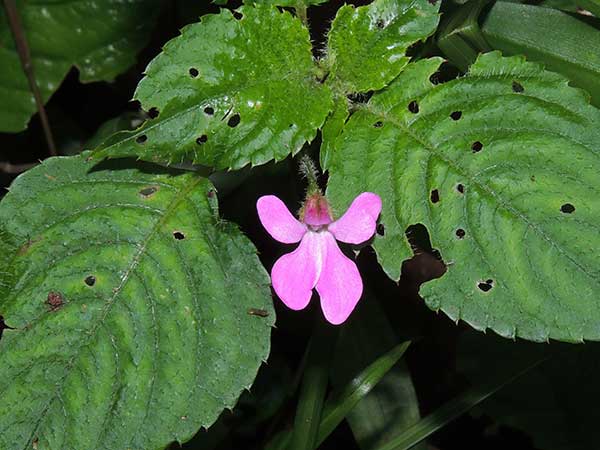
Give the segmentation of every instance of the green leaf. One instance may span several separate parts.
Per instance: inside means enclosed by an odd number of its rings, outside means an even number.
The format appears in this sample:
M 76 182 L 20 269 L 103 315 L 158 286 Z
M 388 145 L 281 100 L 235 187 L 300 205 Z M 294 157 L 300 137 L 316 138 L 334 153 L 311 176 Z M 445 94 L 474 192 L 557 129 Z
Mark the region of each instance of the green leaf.
M 345 123 L 349 116 L 348 99 L 344 96 L 340 96 L 335 99 L 333 110 L 328 117 L 322 129 L 321 135 L 322 137 L 322 142 L 320 150 L 320 163 L 321 167 L 327 167 L 329 163 L 329 158 L 334 146 L 335 140 L 341 132 Z
M 259 366 L 269 353 L 270 329 L 274 321 L 268 277 L 256 256 L 254 246 L 234 226 L 219 219 L 213 187 L 207 180 L 190 173 L 168 172 L 159 167 L 120 161 L 97 168 L 85 156 L 52 158 L 18 178 L 0 205 L 0 221 L 15 238 L 20 249 L 11 256 L 16 276 L 9 296 L 0 300 L 0 312 L 18 330 L 6 330 L 0 344 L 0 390 L 4 407 L 0 409 L 0 449 L 29 449 L 34 441 L 39 449 L 160 449 L 172 441 L 186 441 L 202 426 L 210 426 L 224 408 L 232 408 L 242 389 L 250 387 Z M 265 310 L 260 316 L 248 313 L 251 308 Z
M 111 0 L 90 0 L 62 2 L 48 0 L 34 1 L 17 0 L 17 6 L 30 49 L 34 73 L 44 101 L 48 100 L 72 66 L 79 68 L 80 80 L 87 82 L 102 80 L 110 81 L 134 64 L 137 52 L 145 45 L 160 8 L 162 0 L 137 0 L 129 2 L 122 2 Z M 30 118 L 36 111 L 36 106 L 17 53 L 4 8 L 0 8 L 0 94 L 4 105 L 0 111 L 0 132 L 17 132 L 25 129 Z
M 482 36 L 479 22 L 482 11 L 489 6 L 489 0 L 471 0 L 464 6 L 460 7 L 454 12 L 445 16 L 437 34 L 437 44 L 439 48 L 452 64 L 457 67 L 462 71 L 467 71 L 468 67 L 476 60 L 480 52 L 486 52 L 492 50 Z
M 530 60 L 542 63 L 549 69 L 565 75 L 575 86 L 583 88 L 589 92 L 595 105 L 600 107 L 600 30 L 575 18 L 564 12 L 548 8 L 504 2 L 499 1 L 490 10 L 481 26 L 483 36 L 492 48 L 500 50 L 506 55 L 523 54 Z M 552 39 L 548 39 L 548 30 L 552 30 Z
M 344 394 L 333 395 L 326 405 L 321 429 L 325 428 L 331 421 L 330 416 L 340 419 L 335 425 L 345 417 L 360 448 L 371 449 L 387 441 L 400 431 L 419 420 L 419 407 L 409 371 L 402 357 L 411 342 L 400 343 L 385 313 L 371 291 L 367 288 L 358 310 L 342 330 L 332 372 L 333 384 L 339 389 L 344 386 Z M 333 423 L 327 429 L 333 431 Z
M 600 242 L 596 222 L 600 212 L 598 177 L 600 170 L 600 112 L 589 104 L 589 98 L 581 91 L 569 87 L 565 79 L 519 57 L 503 58 L 497 52 L 483 55 L 465 77 L 434 86 L 429 80 L 442 61 L 436 58 L 411 64 L 389 88 L 374 97 L 350 118 L 338 140 L 331 158 L 328 194 L 335 210 L 343 211 L 360 191 L 376 192 L 384 199 L 381 220 L 385 227 L 385 236 L 375 238 L 374 245 L 384 270 L 394 279 L 399 278 L 401 262 L 413 254 L 404 233 L 409 225 L 421 223 L 428 229 L 433 247 L 438 249 L 449 268 L 443 277 L 425 284 L 420 291 L 430 308 L 443 311 L 454 320 L 464 320 L 480 331 L 489 328 L 506 337 L 521 337 L 538 342 L 553 339 L 577 342 L 600 339 L 600 311 L 596 294 L 600 288 Z
M 352 5 L 344 5 L 338 11 L 329 33 L 326 65 L 330 65 L 331 71 L 326 83 L 347 93 L 362 92 L 381 89 L 400 73 L 409 61 L 405 51 L 413 44 L 424 40 L 434 32 L 439 20 L 438 10 L 440 2 L 434 2 L 427 0 L 375 0 L 371 5 L 356 8 Z
M 238 21 L 230 10 L 222 10 L 220 14 L 204 16 L 201 23 L 192 24 L 182 30 L 182 34 L 165 45 L 163 52 L 151 62 L 134 96 L 146 110 L 157 108 L 159 115 L 134 132 L 117 134 L 100 147 L 97 156 L 134 156 L 155 161 L 178 162 L 186 159 L 217 168 L 240 168 L 248 164 L 263 164 L 273 159 L 280 160 L 299 151 L 306 141 L 312 140 L 331 109 L 332 99 L 330 91 L 317 80 L 317 67 L 313 62 L 308 31 L 297 18 L 272 6 L 244 6 L 237 10 L 241 17 Z
M 257 4 L 274 5 L 284 7 L 294 7 L 303 6 L 305 7 L 313 5 L 317 5 L 325 3 L 330 0 L 244 0 L 244 3 L 249 4 Z
M 329 373 L 337 330 L 319 318 L 317 323 L 307 351 L 306 362 L 302 379 L 302 385 L 299 397 L 295 420 L 289 448 L 293 450 L 311 450 L 316 448 L 326 390 L 328 385 Z
M 396 346 L 391 350 L 378 358 L 355 377 L 339 392 L 335 393 L 330 400 L 328 400 L 324 408 L 318 435 L 318 444 L 320 445 L 348 415 L 356 409 L 355 407 L 368 398 L 368 394 L 378 385 L 405 353 L 411 342 L 406 342 Z M 362 423 L 355 421 L 356 425 L 363 426 L 361 432 L 367 428 L 368 424 L 368 417 L 366 421 Z

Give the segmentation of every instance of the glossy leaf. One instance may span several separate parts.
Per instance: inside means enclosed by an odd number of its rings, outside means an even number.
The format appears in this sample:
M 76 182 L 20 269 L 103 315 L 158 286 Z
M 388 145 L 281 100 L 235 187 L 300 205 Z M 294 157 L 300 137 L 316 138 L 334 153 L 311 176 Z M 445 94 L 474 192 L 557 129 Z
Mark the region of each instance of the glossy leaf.
M 0 300 L 0 312 L 16 330 L 6 330 L 0 344 L 0 390 L 4 407 L 0 409 L 0 447 L 7 450 L 28 448 L 49 449 L 163 449 L 170 441 L 186 441 L 202 426 L 210 426 L 224 408 L 232 408 L 242 389 L 248 388 L 269 351 L 270 329 L 274 321 L 268 278 L 257 257 L 253 246 L 237 229 L 219 218 L 214 190 L 206 179 L 147 165 L 122 163 L 96 167 L 84 157 L 52 158 L 18 178 L 0 205 L 0 221 L 14 237 L 19 248 L 11 257 L 15 275 L 9 295 Z M 251 308 L 265 310 L 261 316 L 249 314 Z
M 548 8 L 499 1 L 489 10 L 481 26 L 482 35 L 492 48 L 500 50 L 507 55 L 524 55 L 530 60 L 543 63 L 546 68 L 562 74 L 569 78 L 573 85 L 584 89 L 590 93 L 594 104 L 600 107 L 600 30 L 564 12 Z M 548 30 L 552 30 L 552 39 L 548 38 Z
M 358 92 L 381 89 L 400 73 L 409 61 L 405 51 L 414 43 L 424 40 L 434 32 L 439 20 L 438 12 L 439 2 L 424 0 L 376 0 L 369 5 L 357 8 L 352 5 L 344 5 L 338 11 L 328 36 L 328 46 L 326 63 L 331 71 L 326 83 L 347 93 Z
M 535 341 L 545 341 L 550 338 L 575 342 L 600 339 L 600 307 L 596 294 L 600 286 L 600 255 L 596 220 L 600 213 L 598 177 L 600 170 L 600 112 L 590 105 L 586 94 L 569 86 L 564 78 L 517 57 L 504 58 L 497 53 L 484 54 L 465 77 L 434 86 L 429 80 L 442 61 L 438 58 L 412 63 L 390 87 L 374 97 L 348 120 L 331 157 L 328 194 L 334 208 L 342 211 L 359 192 L 372 191 L 383 197 L 382 221 L 386 236 L 375 238 L 374 245 L 386 273 L 397 280 L 402 262 L 413 254 L 403 233 L 409 225 L 421 223 L 428 229 L 433 247 L 438 249 L 449 268 L 443 277 L 425 284 L 420 291 L 431 309 L 441 309 L 454 320 L 464 320 L 480 331 L 489 328 L 506 337 L 518 336 Z
M 299 20 L 287 12 L 279 12 L 274 6 L 242 6 L 235 14 L 223 9 L 220 14 L 204 16 L 201 22 L 183 28 L 181 35 L 165 45 L 163 52 L 151 62 L 134 95 L 147 111 L 155 107 L 159 115 L 134 132 L 117 134 L 100 147 L 98 156 L 134 156 L 154 161 L 177 162 L 187 159 L 216 168 L 240 168 L 248 164 L 257 165 L 295 153 L 308 141 L 312 140 L 331 109 L 332 101 L 330 90 L 317 81 L 317 68 L 313 62 L 308 31 Z
M 30 49 L 35 76 L 44 102 L 57 90 L 62 80 L 72 66 L 77 66 L 82 82 L 102 80 L 110 81 L 133 64 L 137 53 L 146 43 L 161 5 L 161 0 L 136 0 L 125 2 L 118 0 L 90 0 L 63 2 L 45 0 L 32 2 L 17 0 L 16 4 Z M 0 132 L 17 132 L 25 129 L 30 118 L 36 111 L 36 106 L 20 62 L 4 8 L 0 8 L 0 94 L 4 105 L 0 110 Z

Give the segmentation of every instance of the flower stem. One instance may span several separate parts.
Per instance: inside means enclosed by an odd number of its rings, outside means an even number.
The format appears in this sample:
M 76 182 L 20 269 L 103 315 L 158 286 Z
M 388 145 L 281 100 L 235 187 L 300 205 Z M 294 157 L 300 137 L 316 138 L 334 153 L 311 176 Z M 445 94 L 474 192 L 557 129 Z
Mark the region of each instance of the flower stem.
M 317 193 L 321 195 L 321 191 L 318 182 L 318 176 L 317 169 L 314 163 L 308 155 L 303 155 L 299 162 L 299 169 L 301 174 L 306 178 L 308 183 L 307 190 L 307 197 Z

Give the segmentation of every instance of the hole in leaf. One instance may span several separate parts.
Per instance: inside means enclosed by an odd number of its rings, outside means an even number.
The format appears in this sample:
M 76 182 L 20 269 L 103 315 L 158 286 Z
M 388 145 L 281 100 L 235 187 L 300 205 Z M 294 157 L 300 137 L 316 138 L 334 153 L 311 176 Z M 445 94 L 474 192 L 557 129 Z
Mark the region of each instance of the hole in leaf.
M 462 118 L 462 112 L 460 111 L 455 111 L 450 114 L 450 116 L 451 118 L 456 121 Z
M 479 282 L 477 285 L 477 286 L 481 291 L 486 292 L 490 291 L 493 287 L 493 280 L 490 279 L 484 282 Z
M 430 198 L 432 203 L 436 203 L 440 201 L 439 193 L 438 189 L 435 189 L 431 191 Z
M 455 233 L 457 237 L 457 238 L 462 239 L 465 237 L 466 233 L 464 229 L 460 228 L 458 229 L 457 229 Z
M 214 108 L 208 106 L 204 108 L 204 113 L 208 115 L 213 115 L 214 113 Z
M 239 123 L 240 123 L 241 119 L 239 114 L 234 114 L 234 115 L 230 117 L 227 123 L 228 126 L 232 128 L 236 127 Z
M 416 114 L 419 112 L 419 106 L 416 100 L 414 100 L 410 102 L 408 106 L 408 109 L 411 113 Z
M 153 107 L 148 110 L 148 116 L 152 119 L 154 119 L 158 117 L 159 116 L 159 112 L 158 108 L 154 107 Z
M 376 23 L 377 28 L 381 29 L 385 28 L 385 23 L 383 19 L 378 19 Z
M 233 11 L 233 15 L 236 20 L 241 20 L 243 18 L 243 14 L 237 11 Z
M 189 69 L 189 74 L 192 78 L 196 78 L 199 74 L 199 72 L 195 67 L 194 69 L 193 67 Z
M 0 315 L 0 340 L 2 337 L 3 331 L 6 329 L 14 330 L 15 328 L 8 326 L 5 321 L 4 317 Z
M 86 277 L 84 281 L 87 286 L 91 287 L 95 285 L 96 281 L 96 280 L 95 276 L 91 275 L 90 275 Z
M 176 240 L 184 240 L 185 238 L 185 234 L 183 232 L 179 231 L 175 231 L 174 230 L 173 235 Z
M 562 212 L 566 214 L 570 214 L 574 212 L 575 210 L 575 206 L 569 203 L 566 203 L 562 205 L 560 209 L 561 211 Z
M 472 144 L 471 148 L 474 153 L 476 153 L 482 150 L 483 146 L 483 144 L 479 141 L 477 141 Z
M 513 81 L 512 84 L 512 88 L 513 92 L 518 93 L 520 93 L 524 92 L 524 88 L 521 84 L 516 81 Z
M 199 145 L 201 145 L 205 143 L 208 139 L 207 135 L 204 134 L 196 139 L 196 143 Z
M 464 194 L 464 185 L 462 184 L 458 184 L 456 187 L 457 191 L 462 194 Z
M 158 191 L 158 187 L 154 186 L 149 186 L 151 187 L 147 187 L 140 190 L 139 193 L 143 198 L 147 198 L 151 196 Z
M 146 142 L 147 141 L 147 137 L 144 133 L 143 135 L 141 135 L 136 138 L 136 142 L 139 144 L 142 144 Z
M 408 227 L 405 233 L 413 251 L 414 255 L 410 260 L 406 261 L 402 264 L 402 277 L 410 280 L 418 285 L 426 281 L 440 277 L 446 272 L 447 268 L 438 250 L 432 247 L 431 242 L 427 228 L 421 224 L 416 224 Z
M 378 121 L 373 124 L 373 127 L 378 128 L 379 128 L 383 127 L 383 123 L 382 121 Z
M 437 71 L 430 75 L 429 80 L 433 85 L 441 84 L 451 80 L 455 79 L 461 75 L 460 71 L 457 67 L 453 65 L 448 62 L 444 62 Z
M 383 236 L 385 235 L 385 229 L 384 224 L 380 223 L 376 225 L 376 231 L 378 235 Z
M 208 191 L 207 196 L 209 198 L 213 198 L 215 195 L 215 191 L 212 189 Z

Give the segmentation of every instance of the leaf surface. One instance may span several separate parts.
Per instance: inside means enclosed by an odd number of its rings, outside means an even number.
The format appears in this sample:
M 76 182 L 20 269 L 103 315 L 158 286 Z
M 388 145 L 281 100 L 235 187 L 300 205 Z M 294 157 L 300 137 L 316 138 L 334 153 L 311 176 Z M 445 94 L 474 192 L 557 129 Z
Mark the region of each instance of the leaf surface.
M 438 11 L 440 3 L 427 0 L 376 0 L 369 5 L 356 8 L 352 5 L 344 5 L 339 9 L 328 36 L 328 62 L 331 67 L 328 83 L 348 93 L 381 89 L 400 73 L 409 61 L 406 51 L 414 43 L 424 40 L 434 32 L 438 24 L 439 18 Z
M 421 223 L 428 229 L 433 247 L 438 249 L 449 268 L 446 275 L 423 286 L 420 292 L 433 310 L 441 309 L 453 319 L 462 319 L 481 331 L 490 328 L 505 337 L 517 336 L 536 341 L 554 339 L 577 342 L 600 339 L 600 304 L 596 295 L 600 287 L 600 246 L 597 219 L 600 215 L 598 175 L 600 171 L 600 112 L 589 104 L 589 97 L 582 91 L 568 87 L 567 80 L 519 57 L 503 58 L 496 52 L 482 55 L 465 77 L 434 86 L 429 79 L 441 63 L 440 59 L 423 60 L 409 66 L 387 89 L 376 95 L 350 119 L 336 141 L 327 169 L 330 173 L 328 194 L 336 211 L 343 211 L 357 194 L 364 191 L 376 192 L 384 199 L 381 220 L 385 227 L 385 236 L 373 242 L 385 271 L 394 279 L 399 278 L 402 261 L 413 255 L 404 234 L 409 225 Z
M 16 0 L 16 4 L 30 50 L 34 72 L 43 100 L 47 101 L 56 90 L 71 67 L 77 66 L 82 82 L 103 80 L 110 81 L 133 64 L 137 53 L 146 43 L 160 8 L 161 0 L 135 0 L 124 2 L 119 0 L 35 1 Z M 17 132 L 25 129 L 30 118 L 37 109 L 25 74 L 22 68 L 4 8 L 0 8 L 0 94 L 4 105 L 0 111 L 0 132 Z
M 8 296 L 0 299 L 0 312 L 16 330 L 6 330 L 0 344 L 0 390 L 4 406 L 0 410 L 0 447 L 6 450 L 31 448 L 34 442 L 38 449 L 160 449 L 172 441 L 186 441 L 202 426 L 210 426 L 224 408 L 233 408 L 242 389 L 250 387 L 260 363 L 268 356 L 270 332 L 274 319 L 268 277 L 256 256 L 254 246 L 234 227 L 218 217 L 216 197 L 211 183 L 191 173 L 168 172 L 155 166 L 120 162 L 99 168 L 80 156 L 52 158 L 18 178 L 0 205 L 0 221 L 18 244 L 9 264 L 15 274 Z M 250 314 L 250 309 L 262 309 L 261 315 Z
M 317 68 L 313 61 L 308 31 L 297 18 L 272 6 L 243 6 L 236 11 L 222 10 L 220 14 L 204 16 L 201 22 L 184 28 L 181 35 L 165 45 L 164 51 L 151 62 L 134 95 L 146 110 L 157 108 L 159 115 L 134 132 L 117 134 L 98 149 L 98 156 L 137 156 L 143 159 L 170 162 L 187 160 L 218 168 L 240 168 L 248 164 L 257 165 L 295 153 L 308 141 L 312 140 L 332 107 L 332 93 L 319 82 Z

